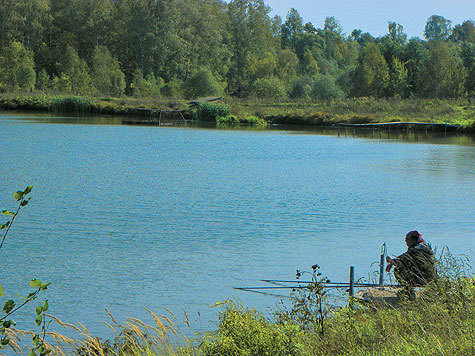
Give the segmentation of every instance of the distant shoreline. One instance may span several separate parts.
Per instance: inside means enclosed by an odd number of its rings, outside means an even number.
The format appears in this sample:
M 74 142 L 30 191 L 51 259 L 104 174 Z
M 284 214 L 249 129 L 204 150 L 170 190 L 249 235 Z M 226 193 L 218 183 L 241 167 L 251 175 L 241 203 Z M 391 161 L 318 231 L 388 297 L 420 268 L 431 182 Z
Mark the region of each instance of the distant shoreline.
M 431 131 L 443 131 L 446 123 L 450 129 L 460 132 L 475 132 L 475 103 L 471 103 L 464 99 L 389 99 L 362 98 L 325 100 L 313 101 L 301 101 L 282 103 L 266 101 L 258 102 L 250 100 L 242 100 L 227 98 L 220 104 L 228 106 L 232 114 L 239 118 L 244 118 L 248 116 L 255 116 L 272 125 L 325 126 L 336 126 L 340 124 L 352 124 L 411 123 L 438 124 L 431 127 Z M 98 98 L 71 96 L 36 94 L 17 95 L 7 94 L 0 95 L 0 109 L 7 110 L 20 110 L 25 111 L 81 114 L 114 115 L 128 117 L 148 117 L 161 110 L 179 110 L 188 121 L 193 119 L 193 108 L 188 101 L 180 99 L 154 98 Z

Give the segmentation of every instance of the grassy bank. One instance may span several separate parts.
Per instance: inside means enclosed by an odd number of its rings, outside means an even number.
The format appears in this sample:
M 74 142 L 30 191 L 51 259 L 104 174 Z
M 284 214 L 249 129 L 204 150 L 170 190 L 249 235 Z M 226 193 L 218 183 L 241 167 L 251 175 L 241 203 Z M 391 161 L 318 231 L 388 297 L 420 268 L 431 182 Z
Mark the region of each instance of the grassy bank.
M 157 315 L 150 311 L 152 322 L 148 324 L 140 320 L 132 318 L 121 325 L 112 317 L 107 323 L 117 335 L 113 340 L 103 341 L 90 334 L 83 326 L 74 326 L 55 319 L 55 324 L 77 333 L 77 338 L 66 337 L 57 332 L 48 332 L 46 337 L 54 354 L 71 354 L 92 356 L 107 355 L 121 356 L 156 355 L 201 355 L 205 356 L 228 355 L 303 355 L 362 355 L 459 355 L 464 356 L 473 355 L 475 351 L 475 279 L 464 274 L 456 267 L 442 271 L 439 280 L 424 289 L 415 301 L 403 301 L 398 306 L 382 305 L 357 305 L 352 309 L 347 308 L 321 313 L 311 296 L 306 302 L 296 298 L 291 310 L 277 310 L 273 319 L 266 318 L 258 311 L 230 301 L 224 302 L 216 331 L 198 334 L 194 340 L 187 339 L 182 332 L 175 327 L 176 320 L 173 315 Z M 17 346 L 21 344 L 21 340 L 15 338 Z M 27 340 L 29 333 L 22 333 Z
M 384 99 L 364 98 L 277 103 L 273 102 L 258 102 L 250 100 L 242 100 L 227 98 L 223 101 L 229 108 L 230 114 L 217 123 L 225 124 L 246 123 L 256 123 L 259 119 L 271 124 L 318 126 L 332 125 L 338 123 L 362 123 L 405 122 L 444 123 L 457 126 L 460 131 L 475 131 L 475 104 L 470 104 L 467 100 L 403 99 Z M 96 98 L 46 95 L 34 94 L 22 95 L 2 94 L 0 98 L 0 108 L 8 110 L 19 110 L 55 112 L 86 113 L 104 115 L 126 115 L 131 116 L 150 115 L 145 109 L 166 110 L 181 110 L 188 119 L 193 119 L 193 109 L 186 100 L 155 98 Z

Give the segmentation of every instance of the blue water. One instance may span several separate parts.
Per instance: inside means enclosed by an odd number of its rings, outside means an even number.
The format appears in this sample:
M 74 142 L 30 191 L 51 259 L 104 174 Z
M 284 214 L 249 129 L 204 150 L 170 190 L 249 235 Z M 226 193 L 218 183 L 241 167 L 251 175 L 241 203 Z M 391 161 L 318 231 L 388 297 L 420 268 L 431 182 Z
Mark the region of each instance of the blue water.
M 101 321 L 107 321 L 106 307 L 120 322 L 131 316 L 149 320 L 145 307 L 161 314 L 167 308 L 175 314 L 181 324 L 184 309 L 189 316 L 192 330 L 212 330 L 217 323 L 216 310 L 207 306 L 228 298 L 237 298 L 244 304 L 265 311 L 274 306 L 278 299 L 234 290 L 234 286 L 262 285 L 261 278 L 294 279 L 296 269 L 307 269 L 316 262 L 332 281 L 347 281 L 349 265 L 355 265 L 357 277 L 369 278 L 376 269 L 381 246 L 385 241 L 390 254 L 401 254 L 405 249 L 403 237 L 407 231 L 417 229 L 438 250 L 446 244 L 455 255 L 465 254 L 473 260 L 475 229 L 475 146 L 377 139 L 348 138 L 293 131 L 260 131 L 106 125 L 50 124 L 35 121 L 11 120 L 8 113 L 0 117 L 1 158 L 0 208 L 14 210 L 13 192 L 33 184 L 32 201 L 23 210 L 0 252 L 1 264 L 0 280 L 7 293 L 27 292 L 29 279 L 34 278 L 53 283 L 44 295 L 49 299 L 52 313 L 69 323 L 81 322 L 95 334 L 106 338 L 114 335 Z M 20 319 L 30 317 L 32 307 Z

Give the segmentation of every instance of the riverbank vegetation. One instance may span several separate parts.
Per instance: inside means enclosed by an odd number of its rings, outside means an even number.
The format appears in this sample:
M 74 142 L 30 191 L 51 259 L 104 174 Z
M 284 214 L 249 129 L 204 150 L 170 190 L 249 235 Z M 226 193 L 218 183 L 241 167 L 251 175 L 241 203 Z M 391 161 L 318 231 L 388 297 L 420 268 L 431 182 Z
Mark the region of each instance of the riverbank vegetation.
M 323 121 L 334 121 L 343 119 L 379 121 L 383 115 L 390 114 L 391 119 L 408 118 L 444 121 L 453 114 L 462 125 L 469 126 L 464 120 L 474 119 L 470 101 L 475 92 L 475 25 L 471 19 L 453 26 L 450 20 L 435 14 L 428 19 L 424 31 L 424 39 L 414 38 L 408 39 L 401 24 L 389 22 L 387 35 L 375 37 L 358 29 L 345 29 L 334 17 L 327 17 L 321 29 L 304 20 L 296 9 L 290 9 L 285 19 L 270 16 L 270 8 L 261 0 L 234 0 L 229 2 L 209 0 L 150 1 L 70 0 L 4 0 L 0 6 L 0 93 L 14 95 L 34 92 L 39 96 L 77 96 L 95 98 L 92 110 L 104 113 L 128 113 L 137 108 L 155 106 L 166 108 L 182 100 L 205 96 L 224 96 L 237 105 L 234 110 L 269 121 L 269 116 L 304 117 L 303 123 L 313 116 Z M 445 118 L 440 116 L 440 105 L 451 106 Z M 439 99 L 450 99 L 450 104 L 437 104 Z M 461 103 L 453 106 L 451 102 L 459 98 Z M 15 106 L 9 103 L 2 107 Z
M 270 124 L 316 126 L 325 126 L 346 123 L 358 124 L 365 123 L 406 122 L 443 123 L 457 126 L 460 131 L 475 131 L 475 105 L 470 105 L 466 99 L 415 99 L 393 98 L 350 98 L 319 100 L 293 100 L 279 103 L 271 100 L 253 100 L 228 97 L 223 98 L 220 103 L 202 103 L 191 106 L 189 101 L 181 99 L 159 98 L 137 98 L 124 96 L 120 98 L 55 95 L 34 93 L 32 94 L 0 94 L 0 109 L 11 110 L 37 111 L 55 113 L 143 116 L 150 116 L 150 110 L 180 110 L 188 120 L 225 125 L 247 124 L 264 126 Z
M 104 341 L 94 336 L 83 325 L 73 326 L 47 314 L 46 318 L 54 321 L 55 331 L 49 331 L 44 336 L 47 341 L 46 346 L 55 354 L 68 356 L 73 349 L 77 355 L 91 356 L 180 355 L 210 355 L 356 355 L 472 355 L 475 350 L 475 341 L 473 331 L 475 324 L 475 279 L 470 274 L 462 260 L 447 254 L 439 261 L 439 279 L 422 290 L 415 301 L 403 301 L 396 306 L 380 304 L 359 304 L 355 302 L 353 308 L 346 307 L 321 311 L 318 301 L 322 296 L 322 290 L 311 286 L 305 293 L 305 299 L 300 295 L 295 296 L 291 310 L 277 309 L 273 318 L 266 317 L 259 311 L 229 300 L 218 304 L 222 309 L 216 331 L 197 333 L 194 338 L 188 338 L 177 326 L 177 318 L 169 312 L 165 315 L 157 315 L 149 310 L 151 322 L 145 322 L 134 318 L 122 323 L 117 322 L 111 314 L 107 323 L 117 336 L 113 339 Z M 16 346 L 20 347 L 23 338 L 31 334 L 13 329 L 10 336 Z M 73 332 L 75 336 L 63 336 L 66 330 L 68 335 Z M 186 315 L 185 325 L 190 326 Z

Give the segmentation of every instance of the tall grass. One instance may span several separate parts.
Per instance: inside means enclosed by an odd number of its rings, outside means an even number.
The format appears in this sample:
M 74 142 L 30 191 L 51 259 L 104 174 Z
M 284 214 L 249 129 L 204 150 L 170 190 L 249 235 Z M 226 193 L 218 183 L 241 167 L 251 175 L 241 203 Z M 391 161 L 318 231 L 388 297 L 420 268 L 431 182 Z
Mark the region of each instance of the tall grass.
M 363 304 L 351 309 L 329 310 L 330 315 L 323 320 L 323 333 L 319 324 L 312 328 L 299 317 L 292 318 L 292 312 L 284 318 L 269 319 L 258 311 L 230 301 L 223 303 L 224 309 L 220 312 L 218 328 L 213 332 L 205 332 L 197 335 L 195 340 L 189 340 L 175 325 L 177 318 L 171 313 L 159 316 L 148 310 L 153 322 L 148 323 L 132 317 L 124 323 L 118 323 L 110 313 L 110 321 L 106 323 L 116 335 L 114 339 L 103 341 L 93 335 L 82 325 L 71 325 L 51 316 L 61 328 L 74 332 L 76 336 L 68 337 L 57 331 L 47 333 L 46 338 L 54 355 L 107 356 L 148 356 L 201 355 L 205 356 L 226 355 L 365 355 L 418 355 L 467 356 L 475 354 L 475 279 L 466 258 L 454 258 L 447 250 L 439 258 L 438 279 L 420 291 L 415 301 L 404 300 L 396 306 L 380 304 L 369 306 Z M 23 345 L 33 333 L 16 330 L 11 334 L 12 346 L 21 354 L 30 352 Z
M 64 113 L 73 113 L 77 114 L 78 113 L 82 114 L 86 113 L 90 113 L 94 103 L 91 99 L 86 97 L 72 96 L 67 96 L 65 97 L 58 97 L 53 100 L 52 104 L 52 108 L 55 112 Z

